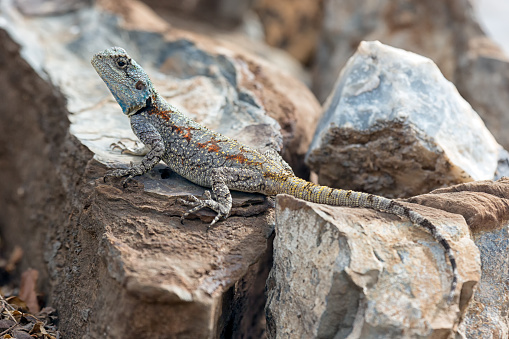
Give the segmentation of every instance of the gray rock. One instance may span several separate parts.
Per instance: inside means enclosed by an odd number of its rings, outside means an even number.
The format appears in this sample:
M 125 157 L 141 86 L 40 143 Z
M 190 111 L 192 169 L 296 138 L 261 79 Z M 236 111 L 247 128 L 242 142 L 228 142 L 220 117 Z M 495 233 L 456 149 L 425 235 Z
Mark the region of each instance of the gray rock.
M 415 228 L 408 222 L 370 210 L 327 206 L 305 202 L 286 195 L 278 195 L 276 209 L 276 235 L 274 241 L 274 263 L 267 284 L 268 301 L 266 308 L 268 338 L 427 338 L 445 337 L 454 332 L 466 309 L 466 305 L 473 294 L 473 288 L 480 277 L 480 265 L 479 252 L 471 239 L 469 230 L 462 216 L 412 204 L 414 209 L 428 217 L 443 230 L 458 258 L 461 296 L 450 306 L 446 302 L 451 276 L 451 272 L 441 247 L 426 231 Z
M 461 327 L 467 338 L 477 338 L 481 339 L 500 338 L 505 338 L 509 337 L 509 320 L 508 316 L 509 308 L 509 293 L 507 289 L 507 283 L 509 280 L 509 262 L 507 255 L 509 248 L 509 222 L 499 224 L 501 225 L 498 229 L 487 232 L 478 232 L 473 235 L 474 240 L 481 253 L 482 275 L 473 300 L 470 304 Z
M 341 73 L 334 91 L 325 103 L 324 112 L 305 160 L 312 170 L 317 172 L 320 183 L 325 185 L 364 191 L 392 197 L 409 196 L 427 192 L 438 187 L 475 180 L 490 179 L 494 177 L 501 148 L 473 109 L 458 93 L 453 85 L 445 79 L 432 61 L 424 57 L 375 42 L 362 42 L 357 52 L 349 61 Z

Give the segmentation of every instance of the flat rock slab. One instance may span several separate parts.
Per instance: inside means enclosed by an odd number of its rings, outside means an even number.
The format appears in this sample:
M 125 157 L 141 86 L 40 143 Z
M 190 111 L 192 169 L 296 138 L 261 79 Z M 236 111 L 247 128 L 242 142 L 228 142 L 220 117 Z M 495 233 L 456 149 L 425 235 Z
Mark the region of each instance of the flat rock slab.
M 305 202 L 286 195 L 277 196 L 276 218 L 276 236 L 274 240 L 274 265 L 267 282 L 268 300 L 266 309 L 268 338 L 427 338 L 446 337 L 456 331 L 480 277 L 480 264 L 479 251 L 470 238 L 470 231 L 462 216 L 412 204 L 407 205 L 432 221 L 442 230 L 458 258 L 459 285 L 457 292 L 461 294 L 451 305 L 446 302 L 451 280 L 450 264 L 445 258 L 443 248 L 425 231 L 395 217 L 365 209 L 326 206 Z
M 453 84 L 446 80 L 432 61 L 419 55 L 384 45 L 378 42 L 362 42 L 341 73 L 335 88 L 324 107 L 325 112 L 318 126 L 306 160 L 311 169 L 317 173 L 320 184 L 330 186 L 370 192 L 389 197 L 405 197 L 425 193 L 436 188 L 474 180 L 493 179 L 497 169 L 501 148 L 473 109 L 458 93 Z

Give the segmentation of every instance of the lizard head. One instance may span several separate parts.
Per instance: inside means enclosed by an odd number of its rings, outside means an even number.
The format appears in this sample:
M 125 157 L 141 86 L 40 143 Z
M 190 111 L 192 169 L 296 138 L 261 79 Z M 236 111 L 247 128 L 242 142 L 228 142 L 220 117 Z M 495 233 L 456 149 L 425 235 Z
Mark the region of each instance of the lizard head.
M 112 47 L 94 55 L 91 61 L 93 66 L 99 75 L 106 84 L 126 115 L 131 116 L 147 105 L 147 102 L 155 93 L 152 83 L 145 71 L 127 54 L 125 50 L 119 47 Z

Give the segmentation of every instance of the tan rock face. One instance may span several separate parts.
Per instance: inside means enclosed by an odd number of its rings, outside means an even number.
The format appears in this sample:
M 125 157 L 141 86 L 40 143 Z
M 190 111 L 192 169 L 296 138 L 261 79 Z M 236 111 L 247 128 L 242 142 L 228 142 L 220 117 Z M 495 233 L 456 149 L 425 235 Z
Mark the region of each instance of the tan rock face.
M 473 294 L 473 289 L 480 277 L 479 252 L 471 239 L 468 227 L 461 216 L 416 205 L 410 206 L 438 225 L 445 233 L 459 260 L 460 285 L 457 290 L 462 296 L 449 306 L 445 301 L 451 277 L 449 265 L 440 246 L 424 231 L 394 217 L 368 210 L 326 206 L 304 202 L 285 195 L 277 197 L 276 218 L 276 236 L 274 240 L 274 265 L 268 280 L 267 325 L 269 338 L 319 337 L 324 338 L 374 338 L 445 337 L 455 330 Z

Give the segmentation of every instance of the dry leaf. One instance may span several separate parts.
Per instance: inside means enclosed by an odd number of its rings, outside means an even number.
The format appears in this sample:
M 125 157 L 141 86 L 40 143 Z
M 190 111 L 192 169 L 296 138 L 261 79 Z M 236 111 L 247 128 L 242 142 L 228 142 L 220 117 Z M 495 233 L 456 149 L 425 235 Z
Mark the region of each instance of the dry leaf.
M 27 304 L 20 298 L 16 296 L 13 296 L 6 298 L 6 301 L 12 306 L 18 310 L 20 310 L 24 312 L 27 312 L 28 310 Z M 12 311 L 11 314 L 14 314 Z
M 32 334 L 48 334 L 45 328 L 44 327 L 44 323 L 40 322 L 36 322 L 33 327 L 30 331 L 29 333 Z
M 37 298 L 36 288 L 38 276 L 39 274 L 37 270 L 33 269 L 28 269 L 22 273 L 20 286 L 19 297 L 25 302 L 28 307 L 28 310 L 32 313 L 36 313 L 40 311 L 39 304 Z

